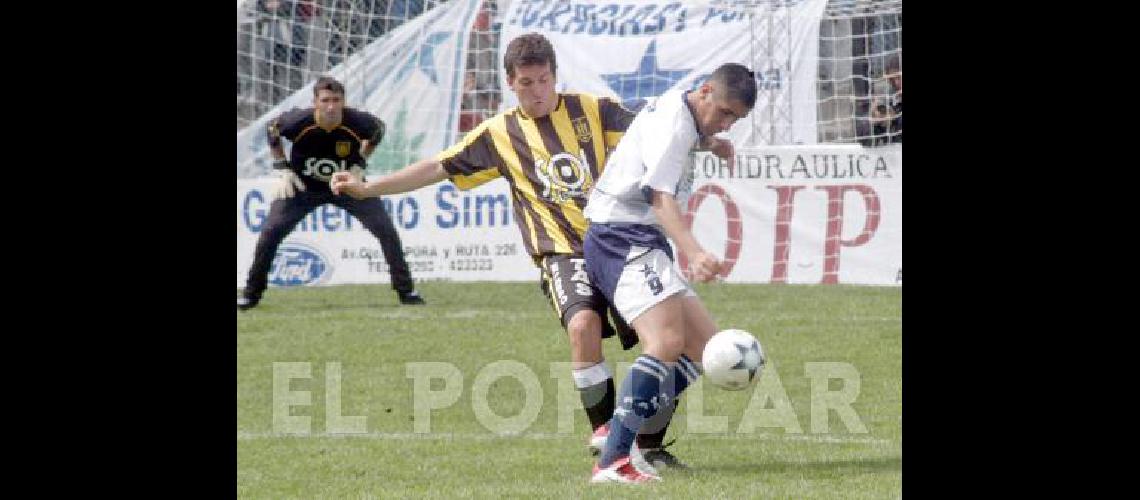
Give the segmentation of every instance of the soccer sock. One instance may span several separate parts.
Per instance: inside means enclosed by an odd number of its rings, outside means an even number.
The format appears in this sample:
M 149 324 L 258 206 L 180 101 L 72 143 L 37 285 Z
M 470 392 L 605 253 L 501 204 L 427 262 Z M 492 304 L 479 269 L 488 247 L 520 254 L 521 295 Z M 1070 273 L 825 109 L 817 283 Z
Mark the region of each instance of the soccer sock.
M 654 417 L 646 421 L 637 437 L 637 444 L 642 449 L 652 449 L 661 447 L 670 422 L 679 402 L 680 393 L 695 381 L 701 372 L 700 366 L 685 355 L 681 355 L 677 363 L 667 363 L 672 367 L 664 387 L 673 387 L 673 393 L 669 394 Z
M 669 373 L 665 364 L 656 358 L 647 354 L 643 354 L 635 360 L 622 384 L 620 395 L 610 423 L 610 431 L 599 461 L 599 467 L 607 467 L 619 458 L 628 455 L 638 431 L 646 420 L 650 418 L 658 411 L 661 384 Z
M 572 370 L 572 375 L 583 405 L 591 425 L 591 429 L 596 429 L 609 421 L 613 414 L 615 403 L 615 385 L 613 381 L 612 373 L 604 360 L 588 368 Z
M 676 398 L 673 403 L 668 405 L 662 404 L 656 415 L 644 424 L 636 439 L 637 446 L 643 451 L 662 447 L 663 442 L 673 415 L 680 399 Z

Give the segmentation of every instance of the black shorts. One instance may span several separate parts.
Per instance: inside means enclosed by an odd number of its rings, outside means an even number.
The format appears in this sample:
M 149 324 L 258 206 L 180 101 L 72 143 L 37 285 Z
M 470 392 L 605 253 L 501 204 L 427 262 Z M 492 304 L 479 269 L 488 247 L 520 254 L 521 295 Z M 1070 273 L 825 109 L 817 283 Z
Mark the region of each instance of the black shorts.
M 635 331 L 628 325 L 607 301 L 599 289 L 590 282 L 585 269 L 585 259 L 581 257 L 561 254 L 544 256 L 539 263 L 542 274 L 540 285 L 543 292 L 550 300 L 553 308 L 565 330 L 568 321 L 579 310 L 590 309 L 596 312 L 602 320 L 602 338 L 609 338 L 617 334 L 625 350 L 631 349 L 638 341 Z

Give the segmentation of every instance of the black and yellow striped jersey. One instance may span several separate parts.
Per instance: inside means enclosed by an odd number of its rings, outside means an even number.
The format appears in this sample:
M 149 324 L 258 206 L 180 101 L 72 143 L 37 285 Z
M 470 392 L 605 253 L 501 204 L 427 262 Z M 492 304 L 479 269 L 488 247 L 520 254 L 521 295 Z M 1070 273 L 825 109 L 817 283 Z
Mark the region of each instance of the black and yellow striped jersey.
M 582 242 L 588 225 L 583 213 L 589 193 L 605 166 L 607 157 L 620 140 L 635 115 L 615 101 L 586 94 L 562 93 L 554 110 L 548 117 L 530 118 L 517 106 L 485 121 L 467 133 L 463 140 L 436 156 L 455 185 L 464 191 L 502 176 L 510 185 L 514 215 L 528 252 L 536 261 L 546 254 L 583 254 Z

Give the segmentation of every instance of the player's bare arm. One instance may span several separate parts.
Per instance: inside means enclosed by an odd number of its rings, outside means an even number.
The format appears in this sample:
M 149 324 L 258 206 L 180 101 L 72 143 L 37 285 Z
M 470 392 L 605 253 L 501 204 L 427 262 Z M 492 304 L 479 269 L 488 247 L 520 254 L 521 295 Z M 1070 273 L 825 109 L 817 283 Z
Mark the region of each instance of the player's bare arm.
M 680 208 L 672 194 L 654 190 L 652 194 L 652 208 L 665 233 L 689 259 L 690 265 L 694 278 L 701 283 L 712 280 L 720 271 L 720 262 L 715 256 L 705 251 L 699 244 L 686 226 Z
M 447 174 L 440 162 L 434 159 L 425 159 L 404 168 L 398 171 L 387 174 L 365 183 L 357 179 L 348 172 L 336 172 L 330 180 L 330 187 L 333 193 L 339 195 L 343 193 L 358 199 L 408 192 L 438 182 L 447 178 Z

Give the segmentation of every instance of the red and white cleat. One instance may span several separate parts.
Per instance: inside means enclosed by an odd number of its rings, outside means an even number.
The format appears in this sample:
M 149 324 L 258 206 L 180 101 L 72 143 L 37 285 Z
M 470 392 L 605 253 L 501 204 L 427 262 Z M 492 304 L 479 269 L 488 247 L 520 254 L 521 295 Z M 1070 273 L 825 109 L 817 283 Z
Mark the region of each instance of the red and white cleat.
M 609 424 L 607 423 L 595 429 L 589 440 L 588 445 L 593 455 L 598 455 L 604 446 L 609 434 Z
M 638 484 L 661 480 L 659 476 L 645 473 L 640 470 L 632 464 L 628 456 L 619 459 L 606 468 L 599 468 L 598 464 L 594 465 L 591 483 L 600 483 L 613 482 L 625 484 Z
M 649 475 L 658 476 L 659 474 L 656 468 L 646 460 L 638 445 L 634 443 L 630 452 L 630 457 L 633 464 L 638 470 Z M 609 434 L 609 424 L 604 424 L 596 429 L 590 438 L 589 443 L 591 454 L 598 455 L 604 447 Z

